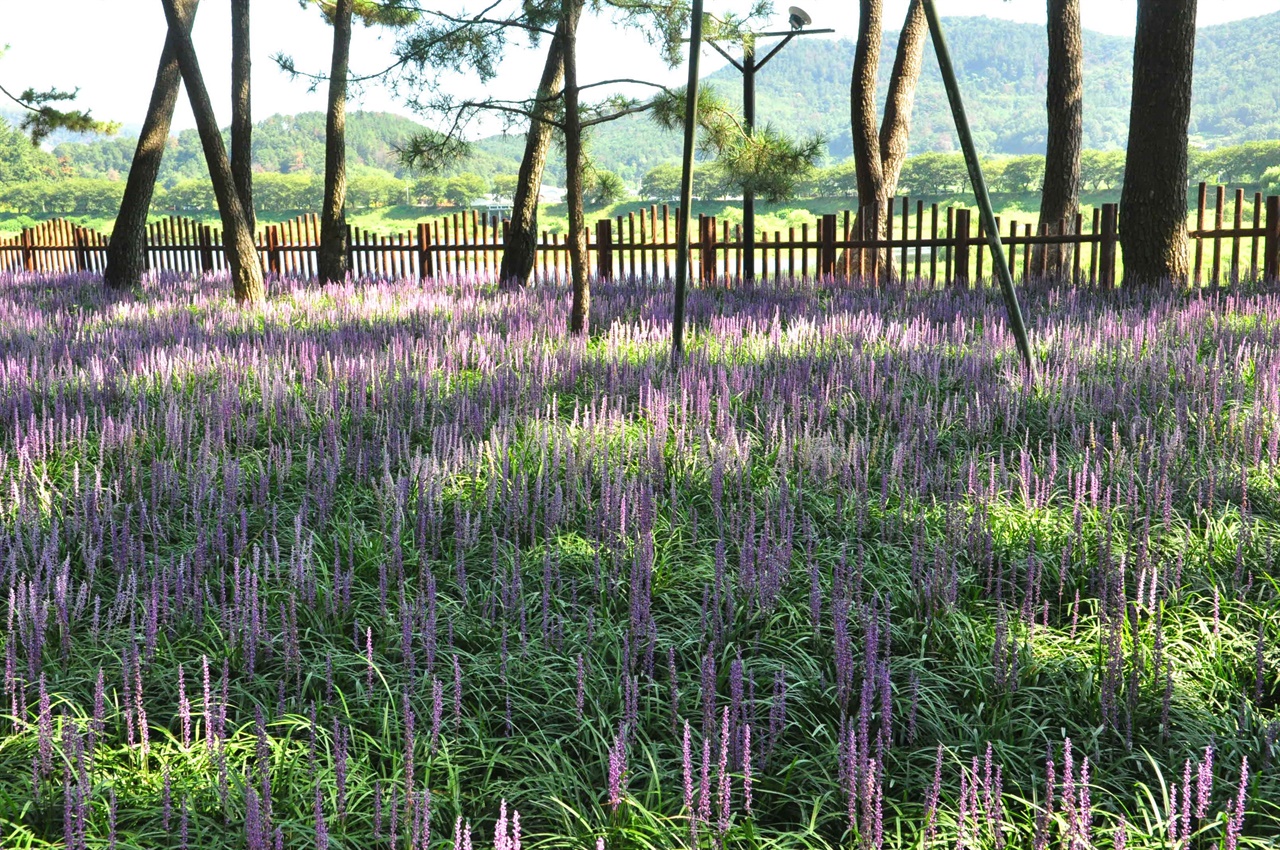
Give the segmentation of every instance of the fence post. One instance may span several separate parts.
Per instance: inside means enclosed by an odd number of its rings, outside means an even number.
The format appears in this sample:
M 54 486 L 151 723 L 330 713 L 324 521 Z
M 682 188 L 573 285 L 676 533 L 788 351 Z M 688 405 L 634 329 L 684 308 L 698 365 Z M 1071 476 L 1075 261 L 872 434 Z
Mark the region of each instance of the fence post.
M 963 288 L 967 288 L 969 283 L 970 243 L 969 243 L 971 212 L 968 208 L 957 208 L 955 216 L 955 256 L 953 285 Z
M 609 218 L 598 219 L 595 226 L 597 261 L 597 275 L 601 280 L 608 281 L 613 280 L 612 222 Z
M 714 282 L 716 275 L 716 218 L 712 216 L 700 216 L 701 230 L 700 234 L 702 251 L 701 256 L 701 276 L 703 283 L 708 285 Z
M 200 261 L 202 274 L 207 274 L 213 271 L 214 264 L 213 260 L 212 237 L 211 227 L 207 225 L 200 225 L 198 232 L 198 237 L 200 252 Z
M 1103 205 L 1101 221 L 1102 228 L 1100 252 L 1099 284 L 1101 288 L 1114 288 L 1116 284 L 1116 258 L 1118 211 L 1118 206 L 1113 203 Z
M 76 267 L 78 272 L 84 272 L 88 265 L 87 261 L 86 240 L 83 229 L 79 226 L 73 226 L 72 231 L 73 241 L 75 248 Z
M 30 228 L 23 228 L 20 237 L 22 262 L 24 271 L 29 272 L 35 272 L 35 260 L 34 253 L 32 249 L 33 241 Z
M 821 229 L 820 238 L 821 242 L 820 265 L 819 271 L 821 276 L 828 281 L 834 278 L 837 254 L 836 247 L 837 214 L 824 214 L 821 219 L 820 225 Z
M 418 265 L 419 280 L 422 281 L 432 276 L 429 265 L 430 259 L 428 247 L 430 243 L 430 231 L 429 224 L 423 220 L 417 223 Z
M 1269 282 L 1280 280 L 1280 196 L 1271 196 L 1266 199 L 1266 215 L 1264 245 L 1264 279 Z
M 268 258 L 268 269 L 271 274 L 278 276 L 281 274 L 279 243 L 279 233 L 277 225 L 271 225 L 267 227 L 266 238 Z

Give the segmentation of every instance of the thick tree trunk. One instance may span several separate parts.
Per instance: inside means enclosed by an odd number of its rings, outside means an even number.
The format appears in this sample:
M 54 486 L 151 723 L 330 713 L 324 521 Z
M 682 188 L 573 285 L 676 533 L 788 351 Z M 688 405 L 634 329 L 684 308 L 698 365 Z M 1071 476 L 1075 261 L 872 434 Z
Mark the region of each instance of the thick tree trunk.
M 104 280 L 107 285 L 116 289 L 127 289 L 139 283 L 146 266 L 146 221 L 181 84 L 181 76 L 174 37 L 167 34 L 147 112 L 127 178 L 125 190 L 109 243 Z M 189 33 L 199 0 L 177 0 L 177 13 L 184 31 Z
M 566 0 L 561 22 L 564 39 L 564 79 L 566 171 L 566 180 L 568 216 L 568 238 L 572 291 L 572 303 L 569 321 L 569 331 L 574 334 L 586 334 L 590 302 L 590 294 L 587 265 L 587 238 L 583 202 L 583 171 L 582 134 L 576 64 L 576 27 L 583 0 Z
M 559 24 L 550 46 L 537 92 L 537 102 L 534 107 L 520 168 L 509 227 L 504 240 L 503 256 L 499 273 L 499 283 L 504 286 L 525 286 L 531 281 L 536 261 L 538 201 L 547 154 L 550 147 L 557 99 L 561 92 L 564 74 L 563 26 Z
M 860 16 L 850 94 L 852 139 L 859 207 L 864 208 L 883 199 L 883 172 L 880 153 L 880 139 L 876 124 L 876 92 L 877 74 L 882 34 L 882 0 L 860 0 Z
M 899 38 L 879 136 L 884 199 L 893 198 L 896 193 L 901 171 L 908 152 L 910 128 L 915 96 L 923 62 L 924 47 L 929 35 L 928 25 L 921 0 L 911 0 Z
M 1047 92 L 1048 131 L 1045 171 L 1039 222 L 1041 228 L 1056 232 L 1065 219 L 1065 232 L 1073 232 L 1075 217 L 1078 211 L 1081 161 L 1083 101 L 1083 55 L 1079 0 L 1047 0 L 1048 69 Z M 1038 245 L 1033 248 L 1032 268 L 1069 267 L 1072 251 L 1069 245 Z
M 354 0 L 338 0 L 333 20 L 334 38 L 330 78 L 326 127 L 326 163 L 321 231 L 321 242 L 318 259 L 318 274 L 321 282 L 342 282 L 347 274 L 348 233 L 345 218 L 346 165 L 345 146 L 345 111 L 350 43 Z
M 252 169 L 252 121 L 250 101 L 251 84 L 250 25 L 249 0 L 231 0 L 232 32 L 232 106 L 230 158 L 233 176 L 250 232 L 256 232 L 256 220 L 253 202 Z
M 1186 239 L 1187 132 L 1190 114 L 1195 36 L 1196 0 L 1138 0 L 1129 137 L 1119 219 L 1125 285 L 1154 285 L 1166 280 L 1184 284 L 1188 269 Z
M 178 14 L 177 3 L 181 0 L 161 0 L 166 14 L 170 36 L 174 38 L 177 57 L 190 104 L 193 111 L 219 209 L 227 258 L 236 299 L 241 304 L 265 301 L 265 288 L 262 271 L 253 237 L 248 228 L 231 173 L 230 165 L 190 36 Z

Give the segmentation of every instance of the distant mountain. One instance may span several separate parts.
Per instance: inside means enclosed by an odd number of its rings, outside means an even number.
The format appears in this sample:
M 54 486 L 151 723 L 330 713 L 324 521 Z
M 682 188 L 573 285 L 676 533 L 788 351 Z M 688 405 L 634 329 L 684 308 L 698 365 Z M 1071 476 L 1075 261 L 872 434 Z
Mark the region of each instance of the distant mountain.
M 986 154 L 1043 153 L 1045 147 L 1047 48 L 1044 27 L 981 17 L 943 19 L 977 145 Z M 1221 25 L 1202 27 L 1197 35 L 1191 140 L 1197 146 L 1215 147 L 1252 140 L 1280 139 L 1280 62 L 1280 12 Z M 850 157 L 849 86 L 854 53 L 853 42 L 798 38 L 781 51 L 757 77 L 757 119 L 799 135 L 824 134 L 833 161 Z M 1122 149 L 1126 142 L 1132 75 L 1132 39 L 1087 31 L 1084 35 L 1085 69 L 1084 144 L 1088 149 Z M 590 146 L 599 164 L 633 179 L 659 161 L 678 158 L 679 136 L 659 130 L 642 117 L 598 127 Z M 956 150 L 951 118 L 933 50 L 928 44 L 913 117 L 911 153 Z M 706 80 L 736 105 L 741 102 L 741 76 L 731 66 L 709 76 Z M 899 35 L 890 30 L 884 39 L 879 74 L 882 103 Z
M 985 154 L 1042 153 L 1045 145 L 1046 38 L 1042 26 L 978 17 L 943 19 L 977 143 Z M 1280 12 L 1202 29 L 1198 32 L 1190 142 L 1199 147 L 1214 147 L 1280 136 L 1280 14 Z M 820 132 L 826 139 L 831 160 L 840 161 L 850 156 L 849 82 L 854 52 L 853 42 L 798 38 L 781 51 L 757 77 L 757 118 L 802 137 Z M 1132 66 L 1132 39 L 1085 32 L 1084 147 L 1103 150 L 1125 147 Z M 679 158 L 679 135 L 661 130 L 641 114 L 599 126 L 588 135 L 588 150 L 595 163 L 635 184 L 652 166 Z M 276 115 L 257 123 L 254 135 L 254 166 L 266 171 L 323 173 L 324 115 L 314 111 L 291 116 Z M 396 157 L 396 149 L 423 126 L 408 118 L 386 113 L 356 111 L 348 115 L 348 165 L 408 176 Z M 932 47 L 928 45 L 913 117 L 911 153 L 955 150 L 951 119 Z M 55 148 L 63 173 L 96 176 L 126 173 L 135 141 L 124 136 L 90 142 L 70 141 Z M 516 172 L 523 148 L 523 136 L 507 135 L 478 140 L 469 159 L 449 171 L 474 171 L 486 177 Z M 172 140 L 160 176 L 166 185 L 207 175 L 196 131 L 187 129 Z M 741 101 L 741 76 L 731 66 L 710 75 L 706 81 L 736 105 Z M 899 36 L 891 30 L 885 36 L 880 65 L 881 101 Z M 563 181 L 563 164 L 554 153 L 546 174 L 553 183 Z

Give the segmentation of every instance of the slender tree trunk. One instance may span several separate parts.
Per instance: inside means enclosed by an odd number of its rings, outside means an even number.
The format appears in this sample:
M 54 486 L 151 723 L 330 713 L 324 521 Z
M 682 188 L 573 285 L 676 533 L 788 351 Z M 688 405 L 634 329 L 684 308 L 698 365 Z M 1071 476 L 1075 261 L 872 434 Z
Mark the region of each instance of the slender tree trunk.
M 146 221 L 181 84 L 181 78 L 174 37 L 167 34 L 148 109 L 131 164 L 124 193 L 109 243 L 104 280 L 107 285 L 116 289 L 127 289 L 139 283 L 146 266 Z M 183 30 L 189 33 L 199 0 L 178 0 L 176 7 Z
M 923 62 L 924 47 L 929 35 L 928 25 L 921 0 L 911 0 L 899 38 L 880 131 L 880 154 L 883 178 L 883 195 L 886 200 L 895 197 L 901 171 L 908 153 L 910 128 L 915 97 Z
M 256 221 L 253 200 L 252 171 L 252 119 L 250 102 L 251 84 L 250 25 L 250 0 L 231 0 L 232 32 L 232 76 L 231 165 L 235 185 L 243 207 L 250 232 L 256 232 Z
M 1074 232 L 1075 217 L 1078 212 L 1081 164 L 1083 99 L 1083 55 L 1079 0 L 1047 0 L 1048 71 L 1047 90 L 1048 129 L 1045 171 L 1039 223 L 1042 230 L 1047 227 L 1055 231 L 1065 219 L 1065 233 Z M 1070 245 L 1038 245 L 1033 248 L 1032 268 L 1068 267 L 1072 253 Z
M 1120 209 L 1120 240 L 1123 251 L 1125 285 L 1155 285 L 1165 280 L 1185 284 L 1188 270 L 1186 239 L 1187 134 L 1191 105 L 1196 9 L 1196 0 L 1138 0 L 1129 137 Z
M 253 237 L 248 228 L 234 183 L 228 158 L 191 39 L 177 11 L 178 0 L 161 0 L 166 14 L 170 36 L 174 38 L 177 57 L 190 104 L 193 111 L 219 209 L 227 258 L 236 299 L 243 304 L 261 303 L 265 299 L 265 288 L 262 271 Z
M 348 66 L 354 0 L 338 0 L 333 20 L 334 38 L 330 78 L 326 127 L 326 163 L 318 270 L 320 282 L 343 282 L 347 273 L 348 234 L 345 218 L 346 167 L 345 144 L 345 107 L 347 88 Z
M 560 23 L 564 37 L 564 108 L 566 162 L 566 180 L 568 216 L 568 243 L 572 288 L 572 303 L 569 321 L 569 331 L 574 334 L 586 334 L 590 303 L 590 294 L 587 265 L 587 239 L 583 201 L 583 168 L 582 135 L 576 62 L 576 27 L 583 0 L 565 0 L 565 6 Z
M 536 261 L 538 201 L 547 154 L 550 147 L 557 99 L 561 92 L 564 74 L 564 45 L 563 25 L 559 24 L 549 47 L 526 140 L 526 144 L 520 167 L 509 227 L 505 239 L 499 279 L 502 286 L 525 286 L 531 281 Z

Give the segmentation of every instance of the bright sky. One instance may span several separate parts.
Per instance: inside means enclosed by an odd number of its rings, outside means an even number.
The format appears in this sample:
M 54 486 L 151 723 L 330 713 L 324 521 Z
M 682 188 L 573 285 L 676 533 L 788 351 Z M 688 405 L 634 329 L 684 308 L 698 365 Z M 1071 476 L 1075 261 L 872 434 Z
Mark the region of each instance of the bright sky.
M 143 120 L 164 35 L 163 11 L 157 0 L 61 0 L 38 2 L 0 0 L 0 20 L 4 20 L 3 41 L 11 47 L 0 61 L 0 83 L 12 90 L 33 87 L 80 88 L 79 106 L 92 109 L 95 116 L 137 126 Z M 253 7 L 253 112 L 258 119 L 274 114 L 324 109 L 323 91 L 308 94 L 306 81 L 289 79 L 269 57 L 278 52 L 291 53 L 300 69 L 325 70 L 331 48 L 331 31 L 314 9 L 303 9 L 297 0 L 255 0 Z M 580 79 L 584 82 L 615 76 L 642 77 L 677 83 L 685 72 L 667 70 L 638 32 L 616 28 L 605 20 L 591 20 L 581 27 Z M 193 35 L 219 123 L 229 122 L 229 5 L 227 0 L 202 0 Z M 1026 22 L 1045 22 L 1045 0 L 935 0 L 942 16 L 984 15 Z M 1125 36 L 1133 32 L 1137 0 L 1081 0 L 1085 28 Z M 489 89 L 517 97 L 526 95 L 538 77 L 543 60 L 542 50 L 512 49 L 503 63 L 501 76 Z M 835 28 L 835 38 L 854 36 L 857 24 L 856 4 L 850 0 L 799 0 L 814 19 L 813 28 Z M 1279 11 L 1280 0 L 1200 0 L 1199 24 L 1208 25 Z M 351 69 L 358 74 L 387 66 L 393 39 L 378 30 L 355 27 Z M 408 113 L 386 92 L 371 86 L 351 107 Z M 885 0 L 886 26 L 899 27 L 908 0 Z M 184 96 L 174 119 L 175 130 L 195 126 Z M 710 12 L 744 8 L 744 0 L 706 0 Z M 704 47 L 703 74 L 709 74 L 725 62 Z M 785 29 L 785 7 L 796 0 L 774 0 L 779 12 L 769 26 Z M 474 81 L 451 81 L 458 93 L 474 93 Z M 481 0 L 468 0 L 468 6 L 478 8 Z

